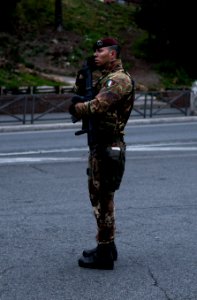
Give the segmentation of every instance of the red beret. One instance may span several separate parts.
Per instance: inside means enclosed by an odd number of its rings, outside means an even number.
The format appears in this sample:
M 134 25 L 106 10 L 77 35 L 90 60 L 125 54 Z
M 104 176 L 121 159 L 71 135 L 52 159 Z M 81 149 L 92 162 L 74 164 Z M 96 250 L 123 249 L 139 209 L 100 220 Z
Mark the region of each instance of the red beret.
M 108 47 L 116 45 L 117 46 L 119 45 L 117 40 L 111 37 L 106 37 L 108 38 L 103 38 L 96 41 L 96 42 L 93 46 L 93 50 L 95 51 L 96 49 L 104 47 Z

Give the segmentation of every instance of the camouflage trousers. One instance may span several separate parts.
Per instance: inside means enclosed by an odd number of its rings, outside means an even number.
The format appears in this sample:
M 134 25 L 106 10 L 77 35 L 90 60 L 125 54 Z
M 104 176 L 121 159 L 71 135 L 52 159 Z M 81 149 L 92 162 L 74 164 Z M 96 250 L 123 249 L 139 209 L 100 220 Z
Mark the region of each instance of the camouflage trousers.
M 89 156 L 88 179 L 89 196 L 93 209 L 94 214 L 96 219 L 98 231 L 96 236 L 98 243 L 107 243 L 114 240 L 115 236 L 115 214 L 114 195 L 115 191 L 119 188 L 124 173 L 125 163 L 125 145 L 122 141 L 109 147 L 96 147 L 90 150 Z

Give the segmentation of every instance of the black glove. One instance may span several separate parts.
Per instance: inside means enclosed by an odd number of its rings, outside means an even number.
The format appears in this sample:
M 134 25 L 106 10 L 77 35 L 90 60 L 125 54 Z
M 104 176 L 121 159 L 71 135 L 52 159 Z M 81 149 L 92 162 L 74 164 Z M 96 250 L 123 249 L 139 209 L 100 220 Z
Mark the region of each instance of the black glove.
M 72 97 L 71 102 L 72 103 L 69 107 L 68 109 L 70 114 L 73 115 L 75 115 L 76 114 L 75 105 L 80 102 L 84 102 L 84 97 L 77 95 Z
M 71 104 L 68 109 L 70 114 L 73 115 L 75 115 L 76 111 L 75 109 L 75 105 L 73 104 Z
M 72 97 L 71 102 L 72 104 L 70 105 L 68 109 L 70 114 L 71 114 L 71 119 L 73 123 L 75 123 L 79 121 L 81 119 L 76 116 L 76 111 L 75 106 L 77 103 L 84 102 L 84 97 L 77 95 L 76 95 Z
M 73 96 L 71 100 L 72 104 L 74 104 L 74 105 L 80 102 L 84 102 L 84 97 L 82 96 L 77 95 Z
M 76 114 L 75 105 L 73 104 L 71 104 L 68 110 L 70 111 L 68 112 L 72 115 L 71 116 L 72 123 L 75 123 L 81 119 L 77 118 Z

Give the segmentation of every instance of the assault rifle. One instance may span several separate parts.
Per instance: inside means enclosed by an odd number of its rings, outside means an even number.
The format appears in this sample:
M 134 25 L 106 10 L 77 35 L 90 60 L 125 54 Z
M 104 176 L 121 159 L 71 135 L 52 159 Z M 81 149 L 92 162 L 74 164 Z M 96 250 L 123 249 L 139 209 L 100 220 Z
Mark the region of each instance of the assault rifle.
M 93 57 L 88 57 L 84 62 L 81 69 L 78 72 L 76 80 L 76 85 L 78 89 L 77 94 L 79 96 L 80 96 L 82 101 L 84 102 L 89 101 L 93 99 L 95 95 L 94 92 L 93 83 L 92 72 L 96 70 L 96 66 L 94 61 L 94 57 L 92 56 Z M 87 133 L 88 145 L 92 144 L 93 138 L 93 121 L 91 117 L 90 116 L 82 119 L 82 127 L 80 131 L 75 132 L 75 135 L 80 135 L 86 133 Z M 73 121 L 76 122 L 77 120 Z

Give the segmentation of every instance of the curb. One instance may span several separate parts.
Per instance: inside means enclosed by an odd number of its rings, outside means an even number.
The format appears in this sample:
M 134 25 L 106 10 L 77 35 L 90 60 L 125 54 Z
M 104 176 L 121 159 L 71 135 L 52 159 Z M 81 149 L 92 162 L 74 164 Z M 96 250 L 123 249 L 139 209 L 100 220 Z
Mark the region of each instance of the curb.
M 197 122 L 197 116 L 183 116 L 181 117 L 172 117 L 156 118 L 138 119 L 132 119 L 128 120 L 128 124 L 140 125 L 147 124 L 155 124 L 168 123 L 172 123 L 193 122 Z
M 80 128 L 82 124 L 81 123 L 81 122 L 77 123 L 65 122 L 63 123 L 38 124 L 24 125 L 8 125 L 0 126 L 0 133 L 7 132 L 13 132 L 32 131 L 51 130 L 55 130 L 73 128 Z M 155 124 L 169 123 L 174 122 L 172 123 L 193 122 L 197 122 L 197 116 L 187 116 L 183 117 L 167 117 L 163 118 L 135 119 L 130 119 L 127 124 L 134 125 Z

